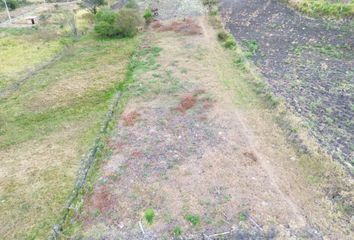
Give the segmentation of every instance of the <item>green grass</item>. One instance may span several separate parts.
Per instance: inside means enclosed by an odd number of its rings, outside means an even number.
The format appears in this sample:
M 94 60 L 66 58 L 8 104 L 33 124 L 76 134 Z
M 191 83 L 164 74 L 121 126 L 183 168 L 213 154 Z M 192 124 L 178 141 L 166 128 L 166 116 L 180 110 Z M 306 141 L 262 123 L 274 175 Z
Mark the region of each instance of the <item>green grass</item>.
M 342 46 L 335 46 L 328 44 L 324 45 L 318 44 L 314 44 L 312 45 L 303 45 L 305 46 L 300 45 L 296 47 L 295 46 L 292 50 L 295 54 L 299 55 L 306 51 L 306 52 L 310 51 L 324 55 L 328 57 L 340 59 L 352 58 L 351 57 L 350 47 L 344 45 Z
M 246 41 L 242 41 L 243 46 L 244 44 L 245 50 L 245 56 L 248 58 L 253 58 L 251 57 L 255 56 L 259 49 L 258 43 L 254 40 L 244 40 Z
M 0 91 L 15 82 L 21 75 L 25 75 L 28 71 L 33 69 L 40 64 L 48 61 L 59 52 L 62 50 L 63 46 L 58 38 L 49 40 L 45 40 L 40 38 L 38 30 L 29 28 L 23 29 L 0 29 L 0 36 Z
M 301 1 L 294 1 L 294 3 L 295 7 L 299 9 L 301 11 L 312 16 L 316 16 L 317 17 L 321 16 L 337 18 L 342 18 L 353 17 L 354 15 L 354 1 L 352 0 L 346 3 L 343 1 L 315 0 L 303 0 Z
M 193 225 L 193 226 L 197 226 L 200 222 L 200 217 L 197 215 L 191 214 L 187 214 L 185 217 L 185 219 Z
M 151 225 L 154 221 L 155 215 L 154 210 L 151 208 L 149 208 L 145 211 L 144 216 L 145 220 Z
M 180 226 L 176 226 L 173 231 L 174 236 L 177 237 L 181 236 L 182 234 L 182 230 Z
M 81 157 L 92 145 L 112 99 L 117 89 L 121 87 L 118 83 L 124 80 L 130 58 L 137 45 L 138 39 L 127 39 L 99 40 L 89 35 L 79 40 L 63 58 L 29 78 L 20 89 L 12 94 L 10 98 L 0 100 L 0 158 L 2 163 L 1 170 L 8 175 L 0 175 L 0 226 L 0 235 L 5 239 L 45 239 L 70 194 Z M 23 56 L 16 52 L 14 57 L 19 59 Z

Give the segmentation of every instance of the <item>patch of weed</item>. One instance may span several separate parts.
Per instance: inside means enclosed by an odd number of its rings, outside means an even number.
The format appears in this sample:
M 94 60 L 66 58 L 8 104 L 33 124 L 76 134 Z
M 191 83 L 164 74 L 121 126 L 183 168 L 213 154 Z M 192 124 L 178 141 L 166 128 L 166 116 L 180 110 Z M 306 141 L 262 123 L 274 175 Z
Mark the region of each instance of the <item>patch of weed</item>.
M 194 226 L 197 226 L 200 222 L 200 217 L 198 215 L 188 214 L 185 216 L 185 219 L 189 222 Z
M 239 220 L 240 222 L 244 222 L 247 221 L 248 217 L 248 213 L 245 211 L 241 212 L 239 214 Z
M 243 46 L 246 48 L 245 55 L 246 57 L 250 59 L 251 58 L 254 56 L 255 56 L 259 49 L 258 43 L 254 40 L 244 40 L 246 41 L 242 41 Z
M 173 235 L 177 237 L 181 236 L 182 234 L 182 228 L 180 226 L 176 226 L 173 231 Z
M 155 215 L 154 210 L 151 208 L 149 208 L 145 211 L 144 216 L 145 220 L 151 225 L 154 221 Z

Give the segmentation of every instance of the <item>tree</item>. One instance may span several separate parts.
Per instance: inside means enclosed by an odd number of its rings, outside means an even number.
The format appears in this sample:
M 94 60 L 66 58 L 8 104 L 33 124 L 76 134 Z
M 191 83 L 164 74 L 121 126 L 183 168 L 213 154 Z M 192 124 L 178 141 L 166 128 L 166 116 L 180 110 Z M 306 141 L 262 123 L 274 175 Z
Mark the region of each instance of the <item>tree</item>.
M 98 13 L 97 12 L 97 7 L 101 6 L 105 4 L 105 1 L 103 0 L 83 0 L 81 5 L 85 8 L 87 9 L 94 14 Z

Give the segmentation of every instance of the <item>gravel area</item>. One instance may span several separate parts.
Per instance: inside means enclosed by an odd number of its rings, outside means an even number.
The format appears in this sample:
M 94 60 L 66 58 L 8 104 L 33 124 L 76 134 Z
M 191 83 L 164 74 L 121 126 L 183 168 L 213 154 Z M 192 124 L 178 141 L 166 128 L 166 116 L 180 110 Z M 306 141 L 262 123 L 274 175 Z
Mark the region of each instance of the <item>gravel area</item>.
M 350 169 L 354 166 L 354 46 L 354 30 L 353 23 L 348 22 L 336 23 L 323 20 L 310 19 L 301 15 L 278 1 L 257 0 L 253 1 L 239 0 L 222 0 L 222 14 L 227 26 L 238 41 L 244 46 L 246 51 L 249 46 L 253 47 L 253 54 L 252 58 L 266 78 L 275 94 L 284 98 L 306 121 L 312 133 L 331 155 Z

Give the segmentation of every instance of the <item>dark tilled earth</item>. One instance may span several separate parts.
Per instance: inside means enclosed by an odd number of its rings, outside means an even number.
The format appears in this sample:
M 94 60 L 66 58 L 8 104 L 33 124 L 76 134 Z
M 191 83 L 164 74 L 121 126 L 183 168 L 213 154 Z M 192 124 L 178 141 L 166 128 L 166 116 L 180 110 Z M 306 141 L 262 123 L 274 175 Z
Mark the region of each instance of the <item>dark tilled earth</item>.
M 249 54 L 254 53 L 252 58 L 267 80 L 275 94 L 284 98 L 306 121 L 312 133 L 331 155 L 350 169 L 354 167 L 354 22 L 348 22 L 335 23 L 325 20 L 317 20 L 302 16 L 278 1 L 256 0 L 252 1 L 242 0 L 221 0 L 222 15 L 227 27 Z

